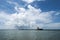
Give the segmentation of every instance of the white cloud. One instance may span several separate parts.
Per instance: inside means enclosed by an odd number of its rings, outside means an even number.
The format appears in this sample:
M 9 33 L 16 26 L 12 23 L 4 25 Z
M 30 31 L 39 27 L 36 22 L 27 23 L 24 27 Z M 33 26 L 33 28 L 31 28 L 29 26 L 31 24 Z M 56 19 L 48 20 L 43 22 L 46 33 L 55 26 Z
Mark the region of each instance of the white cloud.
M 60 11 L 56 12 L 55 16 L 56 15 L 60 15 Z
M 22 0 L 25 2 L 30 3 L 36 0 Z
M 20 5 L 16 2 L 12 2 L 11 0 L 6 2 L 12 5 L 14 5 L 18 7 Z
M 46 1 L 44 0 L 21 0 L 27 3 L 31 3 L 35 1 Z
M 50 23 L 44 26 L 46 26 L 46 29 L 60 29 L 60 23 Z
M 44 27 L 42 26 L 47 23 L 51 23 L 53 21 L 52 18 L 52 13 L 54 13 L 54 11 L 44 12 L 43 13 L 41 9 L 37 9 L 33 7 L 30 5 L 28 5 L 28 9 L 23 8 L 19 7 L 21 8 L 16 7 L 14 8 L 18 11 L 17 12 L 12 14 L 8 14 L 4 12 L 0 12 L 0 20 L 5 24 L 3 24 L 5 28 L 10 29 L 16 28 L 15 27 L 16 25 L 20 27 L 20 26 L 28 26 L 28 28 L 36 28 L 38 26 Z M 38 21 L 41 23 L 37 24 L 37 22 Z M 24 28 L 25 28 L 26 27 L 24 27 Z
M 54 11 L 44 12 L 43 13 L 41 9 L 34 8 L 33 6 L 29 5 L 27 5 L 28 9 L 22 8 L 24 7 L 19 7 L 19 5 L 18 4 L 14 2 L 15 3 L 8 2 L 15 5 L 15 7 L 14 7 L 16 11 L 16 13 L 10 14 L 7 13 L 2 11 L 1 13 L 0 11 L 0 28 L 3 29 L 1 28 L 8 29 L 15 29 L 17 25 L 18 27 L 19 25 L 19 29 L 22 25 L 22 28 L 32 28 L 36 29 L 37 26 L 41 28 L 46 28 L 44 27 L 49 28 L 55 28 L 53 27 L 57 28 L 59 27 L 59 25 L 60 23 L 50 23 L 54 21 L 53 20 L 52 14 L 56 12 Z M 32 2 L 32 1 L 31 0 L 31 2 Z M 57 27 L 57 26 L 58 26 L 58 27 Z

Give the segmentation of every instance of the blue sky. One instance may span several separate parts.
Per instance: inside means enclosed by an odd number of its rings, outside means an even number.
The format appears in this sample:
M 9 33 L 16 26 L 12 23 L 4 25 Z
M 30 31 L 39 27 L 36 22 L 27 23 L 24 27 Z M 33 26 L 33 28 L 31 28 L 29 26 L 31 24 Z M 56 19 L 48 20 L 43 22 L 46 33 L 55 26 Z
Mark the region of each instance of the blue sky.
M 37 5 L 37 8 L 40 8 L 44 11 L 51 11 L 51 10 L 55 11 L 59 11 L 60 9 L 60 4 L 59 6 L 60 0 L 46 0 L 44 1 L 36 1 L 30 4 L 33 5 L 31 6 Z M 11 12 L 15 11 L 14 10 L 13 6 L 14 8 L 14 6 L 8 3 L 7 4 L 7 0 L 0 0 L 0 10 L 4 10 L 3 9 L 8 11 Z M 14 0 L 12 1 L 17 2 L 21 5 L 24 6 L 25 4 L 26 3 L 20 0 Z M 12 10 L 13 10 L 14 11 L 12 11 Z
M 43 28 L 47 29 L 45 28 L 49 29 L 60 29 L 60 7 L 59 3 L 60 5 L 60 0 L 0 0 L 0 29 L 16 29 L 15 25 L 16 27 L 16 25 L 20 27 L 20 29 L 22 25 L 22 28 L 30 28 L 33 29 L 31 28 L 35 29 L 38 27 L 36 26 Z

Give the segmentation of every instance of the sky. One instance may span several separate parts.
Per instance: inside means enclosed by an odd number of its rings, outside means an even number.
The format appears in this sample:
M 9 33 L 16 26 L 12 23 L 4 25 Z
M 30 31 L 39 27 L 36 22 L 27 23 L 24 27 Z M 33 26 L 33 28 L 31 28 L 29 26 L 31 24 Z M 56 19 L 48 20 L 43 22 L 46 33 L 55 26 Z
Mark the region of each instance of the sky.
M 60 29 L 60 7 L 59 3 L 60 5 L 60 0 L 0 0 L 0 29 L 16 29 L 20 28 L 21 29 L 36 29 L 37 27 L 45 29 Z

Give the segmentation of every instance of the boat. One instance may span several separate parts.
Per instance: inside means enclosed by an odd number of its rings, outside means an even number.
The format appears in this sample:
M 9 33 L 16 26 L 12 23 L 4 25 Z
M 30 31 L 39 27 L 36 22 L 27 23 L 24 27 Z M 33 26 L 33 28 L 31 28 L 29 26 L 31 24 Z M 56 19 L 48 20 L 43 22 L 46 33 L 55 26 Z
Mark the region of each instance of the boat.
M 37 30 L 44 30 L 41 28 L 37 27 Z

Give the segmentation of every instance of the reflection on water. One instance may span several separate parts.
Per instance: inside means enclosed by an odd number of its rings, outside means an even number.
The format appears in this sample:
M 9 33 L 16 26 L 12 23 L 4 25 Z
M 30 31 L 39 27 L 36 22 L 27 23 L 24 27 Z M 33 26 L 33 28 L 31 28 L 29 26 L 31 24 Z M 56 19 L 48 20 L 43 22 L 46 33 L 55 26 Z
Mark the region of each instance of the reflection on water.
M 60 40 L 60 31 L 48 31 L 40 30 L 42 31 L 36 30 L 0 30 L 0 40 Z

